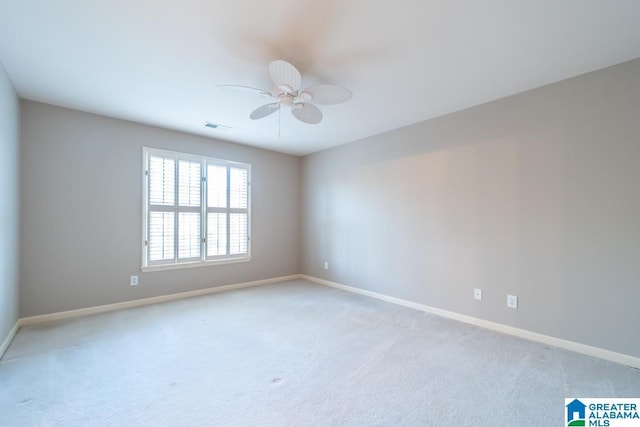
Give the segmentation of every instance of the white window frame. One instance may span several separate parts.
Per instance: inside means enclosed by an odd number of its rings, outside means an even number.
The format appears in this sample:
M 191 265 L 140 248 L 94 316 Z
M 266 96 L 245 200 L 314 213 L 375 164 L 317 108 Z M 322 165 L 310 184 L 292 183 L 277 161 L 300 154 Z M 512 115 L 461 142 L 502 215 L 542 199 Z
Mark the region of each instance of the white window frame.
M 142 271 L 151 271 L 181 268 L 206 266 L 242 262 L 247 262 L 251 260 L 251 164 L 239 162 L 148 147 L 143 147 L 143 165 L 142 169 L 143 182 L 142 255 Z M 201 163 L 200 208 L 180 207 L 176 201 L 175 206 L 166 208 L 150 207 L 149 200 L 149 160 L 151 156 L 156 156 L 174 159 L 176 168 L 181 160 Z M 174 258 L 169 260 L 155 261 L 149 261 L 149 220 L 151 211 L 160 211 L 163 210 L 175 212 Z M 178 212 L 191 211 L 200 212 L 200 258 L 178 259 Z M 227 247 L 226 255 L 214 256 L 207 256 L 207 212 L 226 213 L 227 217 L 226 243 Z M 227 168 L 227 208 L 211 208 L 207 206 L 208 165 L 223 166 Z M 230 215 L 234 213 L 247 213 L 247 252 L 242 254 L 230 255 Z M 230 207 L 229 199 L 231 182 L 229 178 L 230 168 L 246 169 L 247 173 L 247 208 L 238 209 Z M 177 201 L 179 184 L 176 169 L 175 190 L 175 196 Z

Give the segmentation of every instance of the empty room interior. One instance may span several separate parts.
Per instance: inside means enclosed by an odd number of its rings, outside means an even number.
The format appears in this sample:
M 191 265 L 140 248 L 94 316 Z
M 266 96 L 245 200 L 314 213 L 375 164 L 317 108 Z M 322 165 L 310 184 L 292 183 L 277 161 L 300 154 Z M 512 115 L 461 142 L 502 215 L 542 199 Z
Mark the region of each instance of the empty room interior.
M 163 1 L 0 1 L 0 426 L 144 425 L 289 426 L 610 425 L 572 422 L 566 399 L 640 398 L 640 15 L 640 1 L 422 1 Z

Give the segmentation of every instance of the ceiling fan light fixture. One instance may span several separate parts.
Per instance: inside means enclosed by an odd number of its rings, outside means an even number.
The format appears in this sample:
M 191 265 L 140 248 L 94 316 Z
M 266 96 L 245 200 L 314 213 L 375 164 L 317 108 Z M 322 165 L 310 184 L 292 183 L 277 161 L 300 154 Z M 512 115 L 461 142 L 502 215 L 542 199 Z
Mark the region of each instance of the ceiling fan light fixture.
M 309 93 L 311 92 L 304 91 L 300 94 L 300 98 L 304 101 L 311 101 L 313 98 L 313 94 Z
M 280 100 L 281 105 L 289 107 L 291 107 L 293 103 L 293 99 L 292 97 L 288 95 L 285 95 L 281 97 Z

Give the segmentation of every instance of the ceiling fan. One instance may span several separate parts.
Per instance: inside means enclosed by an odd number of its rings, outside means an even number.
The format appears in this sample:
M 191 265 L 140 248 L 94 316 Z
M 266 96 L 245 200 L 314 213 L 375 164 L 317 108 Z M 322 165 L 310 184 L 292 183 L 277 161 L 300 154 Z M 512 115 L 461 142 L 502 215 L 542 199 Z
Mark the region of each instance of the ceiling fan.
M 319 123 L 323 117 L 322 113 L 316 105 L 329 105 L 342 103 L 348 101 L 352 96 L 351 91 L 342 86 L 331 84 L 320 84 L 311 86 L 301 90 L 302 78 L 300 72 L 291 64 L 282 60 L 275 60 L 269 64 L 269 73 L 275 88 L 271 91 L 239 85 L 219 85 L 220 88 L 252 92 L 268 98 L 272 98 L 273 102 L 260 106 L 251 113 L 249 117 L 254 120 L 261 119 L 283 108 L 289 108 L 293 116 L 304 123 L 313 124 Z

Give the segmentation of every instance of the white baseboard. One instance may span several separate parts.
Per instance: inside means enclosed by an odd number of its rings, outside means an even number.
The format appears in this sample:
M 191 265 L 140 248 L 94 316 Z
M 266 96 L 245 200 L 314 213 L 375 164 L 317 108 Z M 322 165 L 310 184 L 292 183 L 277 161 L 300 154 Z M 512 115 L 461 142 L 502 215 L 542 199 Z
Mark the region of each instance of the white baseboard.
M 29 325 L 63 319 L 102 313 L 171 301 L 222 292 L 237 289 L 269 284 L 274 283 L 301 278 L 301 275 L 293 275 L 280 277 L 214 287 L 178 293 L 122 302 L 79 309 L 42 315 L 33 316 L 19 319 L 17 326 Z
M 107 312 L 172 301 L 176 300 L 244 288 L 303 278 L 311 282 L 374 298 L 384 301 L 476 326 L 552 346 L 606 360 L 635 368 L 640 370 L 640 358 L 550 336 L 481 319 L 378 293 L 302 274 L 293 275 L 214 287 L 105 305 L 23 318 L 19 319 L 0 346 L 0 360 L 9 346 L 20 326 L 47 322 L 57 320 Z
M 16 334 L 20 326 L 20 320 L 18 320 L 13 327 L 9 332 L 9 333 L 2 343 L 0 345 L 0 358 L 1 360 L 3 356 Z
M 418 310 L 446 318 L 522 338 L 529 340 L 602 359 L 635 368 L 640 370 L 640 358 L 629 355 L 558 338 L 477 318 L 470 316 L 445 310 L 414 302 L 382 294 L 305 275 L 300 276 L 304 279 L 319 284 L 336 288 Z

